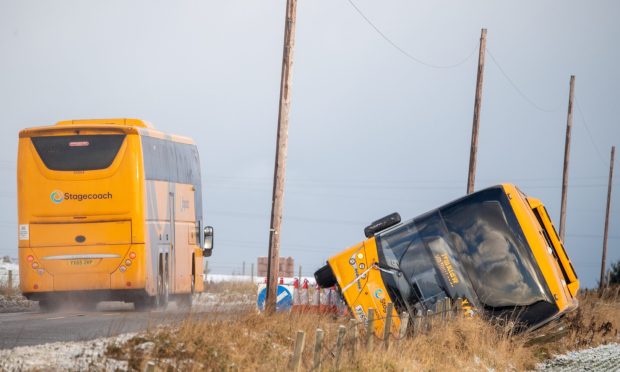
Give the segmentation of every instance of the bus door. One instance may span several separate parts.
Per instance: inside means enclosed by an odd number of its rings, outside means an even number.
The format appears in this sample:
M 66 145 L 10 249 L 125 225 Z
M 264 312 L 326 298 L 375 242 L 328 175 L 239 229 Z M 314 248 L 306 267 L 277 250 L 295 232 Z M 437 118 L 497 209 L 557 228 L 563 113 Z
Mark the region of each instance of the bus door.
M 169 275 L 168 274 L 169 280 L 169 288 L 172 288 L 171 292 L 175 292 L 176 282 L 175 277 L 176 273 L 175 266 L 175 255 L 176 257 L 175 246 L 176 241 L 175 232 L 175 218 L 176 220 L 175 211 L 175 192 L 169 192 L 169 219 L 170 229 L 169 254 L 168 258 L 167 267 Z

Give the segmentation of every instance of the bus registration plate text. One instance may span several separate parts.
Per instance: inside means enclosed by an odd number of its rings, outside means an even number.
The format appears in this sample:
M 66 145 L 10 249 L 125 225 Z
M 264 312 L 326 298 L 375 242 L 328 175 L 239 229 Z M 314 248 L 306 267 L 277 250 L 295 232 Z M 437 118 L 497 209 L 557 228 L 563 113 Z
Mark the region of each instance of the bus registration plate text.
M 92 259 L 72 259 L 74 260 L 70 260 L 70 265 L 73 266 L 86 266 L 94 264 Z

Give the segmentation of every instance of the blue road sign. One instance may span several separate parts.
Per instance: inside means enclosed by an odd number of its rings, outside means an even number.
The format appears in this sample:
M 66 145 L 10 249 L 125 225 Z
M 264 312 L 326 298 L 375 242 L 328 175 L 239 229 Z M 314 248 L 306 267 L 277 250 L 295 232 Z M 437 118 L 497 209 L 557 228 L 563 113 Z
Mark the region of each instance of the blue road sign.
M 278 285 L 277 292 L 276 311 L 289 311 L 292 307 L 293 299 L 292 295 L 290 291 L 287 287 L 282 285 Z M 260 311 L 264 311 L 266 294 L 267 290 L 266 287 L 259 292 L 257 300 L 257 305 Z

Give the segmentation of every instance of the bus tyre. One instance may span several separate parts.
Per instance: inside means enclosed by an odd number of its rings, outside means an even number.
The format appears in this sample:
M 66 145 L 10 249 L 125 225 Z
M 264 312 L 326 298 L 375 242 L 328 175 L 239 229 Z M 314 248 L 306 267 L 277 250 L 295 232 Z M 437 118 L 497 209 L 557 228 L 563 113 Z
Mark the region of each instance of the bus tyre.
M 60 306 L 60 304 L 51 300 L 40 300 L 39 303 L 39 307 L 42 312 L 53 312 L 58 310 Z
M 335 286 L 337 282 L 336 278 L 329 264 L 328 264 L 317 270 L 314 274 L 317 285 L 323 288 L 329 288 Z
M 154 302 L 152 297 L 147 297 L 147 298 L 134 301 L 134 309 L 137 311 L 148 311 L 152 309 L 153 307 Z

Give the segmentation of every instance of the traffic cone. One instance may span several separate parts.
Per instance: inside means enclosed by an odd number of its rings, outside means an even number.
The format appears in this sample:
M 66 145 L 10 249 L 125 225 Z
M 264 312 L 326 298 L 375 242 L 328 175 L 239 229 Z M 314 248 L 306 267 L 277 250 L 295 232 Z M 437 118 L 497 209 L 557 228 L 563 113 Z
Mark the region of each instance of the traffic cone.
M 306 278 L 303 283 L 302 289 L 300 293 L 300 305 L 305 306 L 306 306 L 309 304 L 308 285 L 308 281 Z
M 317 312 L 321 312 L 322 309 L 324 305 L 323 305 L 322 301 L 324 300 L 321 295 L 322 295 L 322 289 L 318 286 L 320 285 L 316 284 L 314 293 L 313 298 L 313 303 L 312 301 L 313 309 Z
M 293 302 L 291 311 L 293 312 L 297 312 L 300 308 L 300 300 L 299 283 L 299 279 L 295 277 L 293 284 Z

